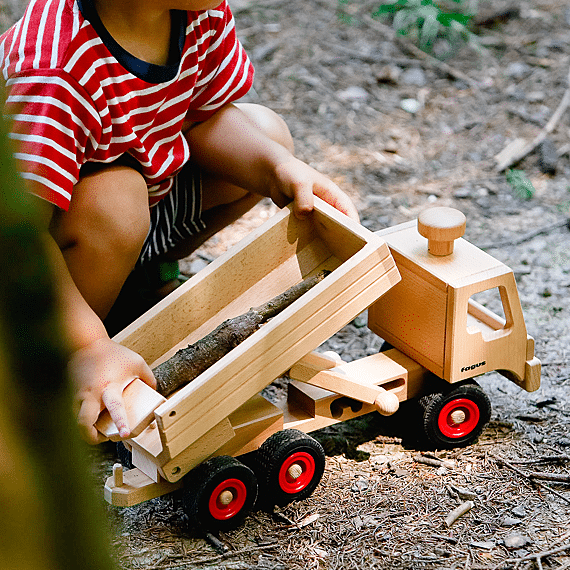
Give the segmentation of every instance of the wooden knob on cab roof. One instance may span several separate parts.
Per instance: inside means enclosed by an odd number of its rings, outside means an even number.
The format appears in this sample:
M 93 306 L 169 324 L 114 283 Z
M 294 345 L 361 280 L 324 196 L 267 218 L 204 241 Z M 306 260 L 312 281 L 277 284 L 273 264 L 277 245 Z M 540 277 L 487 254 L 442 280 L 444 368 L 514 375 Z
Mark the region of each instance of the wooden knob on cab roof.
M 464 234 L 466 226 L 466 218 L 463 213 L 453 208 L 445 207 L 432 207 L 421 212 L 418 218 L 418 230 L 421 235 L 428 239 L 428 250 L 432 255 L 441 256 L 449 255 L 453 252 L 454 240 L 460 238 Z

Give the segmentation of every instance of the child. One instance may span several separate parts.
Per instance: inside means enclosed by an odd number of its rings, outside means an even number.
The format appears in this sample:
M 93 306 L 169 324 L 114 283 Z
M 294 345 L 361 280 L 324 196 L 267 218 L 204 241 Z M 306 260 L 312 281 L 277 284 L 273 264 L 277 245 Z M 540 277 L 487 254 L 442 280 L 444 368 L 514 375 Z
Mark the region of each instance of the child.
M 233 104 L 251 88 L 253 68 L 236 37 L 233 18 L 224 0 L 117 0 L 32 0 L 23 18 L 0 38 L 0 60 L 7 90 L 6 111 L 13 121 L 12 131 L 19 168 L 32 193 L 44 199 L 46 206 L 45 227 L 48 247 L 55 266 L 71 351 L 70 372 L 75 385 L 77 418 L 83 438 L 92 444 L 104 440 L 92 425 L 106 405 L 123 438 L 129 434 L 122 398 L 122 389 L 136 376 L 155 387 L 152 371 L 140 356 L 111 340 L 103 323 L 132 269 L 184 258 L 214 233 L 246 212 L 263 196 L 270 196 L 279 207 L 293 199 L 296 216 L 309 214 L 315 194 L 354 219 L 359 219 L 352 202 L 334 183 L 294 157 L 290 133 L 280 117 L 262 106 Z

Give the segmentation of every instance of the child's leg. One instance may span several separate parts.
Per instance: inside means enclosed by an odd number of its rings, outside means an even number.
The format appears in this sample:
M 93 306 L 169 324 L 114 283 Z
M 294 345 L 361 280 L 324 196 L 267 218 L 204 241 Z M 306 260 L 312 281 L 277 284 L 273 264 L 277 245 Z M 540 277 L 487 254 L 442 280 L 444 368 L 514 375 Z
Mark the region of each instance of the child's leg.
M 203 173 L 202 180 L 202 219 L 206 226 L 205 230 L 179 244 L 162 257 L 166 260 L 177 260 L 188 256 L 207 240 L 219 231 L 241 217 L 260 201 L 261 196 L 252 194 L 245 190 L 222 180 L 211 173 Z M 286 124 L 279 115 L 267 108 L 256 104 L 238 104 L 237 106 L 270 138 L 286 147 L 291 152 L 295 151 L 292 137 Z
M 107 315 L 127 277 L 134 267 L 149 229 L 148 191 L 143 177 L 131 167 L 115 165 L 101 168 L 85 175 L 76 186 L 70 208 L 67 212 L 57 210 L 49 230 L 62 251 L 71 275 L 84 298 L 102 319 Z

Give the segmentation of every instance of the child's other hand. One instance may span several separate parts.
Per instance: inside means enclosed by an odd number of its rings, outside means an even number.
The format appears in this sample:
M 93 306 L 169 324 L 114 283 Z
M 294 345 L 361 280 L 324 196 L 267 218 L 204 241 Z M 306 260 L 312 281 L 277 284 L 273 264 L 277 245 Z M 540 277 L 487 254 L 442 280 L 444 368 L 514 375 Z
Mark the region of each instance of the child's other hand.
M 313 197 L 317 196 L 341 212 L 358 222 L 359 216 L 355 206 L 351 200 L 334 182 L 305 163 L 292 156 L 287 162 L 280 163 L 275 170 L 275 178 L 271 186 L 271 198 L 278 206 L 283 207 L 292 199 L 294 200 L 294 212 L 300 218 L 304 217 L 312 211 L 314 203 Z
M 91 444 L 97 444 L 108 439 L 97 431 L 94 425 L 102 409 L 106 407 L 118 429 L 121 437 L 128 437 L 130 430 L 127 421 L 122 394 L 125 387 L 134 379 L 139 378 L 153 388 L 156 388 L 156 381 L 150 368 L 140 355 L 106 337 L 103 337 L 76 351 L 72 356 L 69 363 L 71 377 L 75 384 L 74 406 L 81 434 L 84 440 Z

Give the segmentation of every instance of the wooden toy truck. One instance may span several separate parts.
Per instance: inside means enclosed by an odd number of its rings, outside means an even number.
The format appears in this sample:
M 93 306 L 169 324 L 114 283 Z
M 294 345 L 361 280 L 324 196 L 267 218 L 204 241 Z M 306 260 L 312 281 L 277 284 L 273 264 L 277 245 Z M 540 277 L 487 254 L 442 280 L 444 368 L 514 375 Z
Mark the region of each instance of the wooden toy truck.
M 321 445 L 306 433 L 376 410 L 385 415 L 394 413 L 402 401 L 418 398 L 423 407 L 423 424 L 426 435 L 436 447 L 465 446 L 477 438 L 490 416 L 490 400 L 472 378 L 495 369 L 527 391 L 536 390 L 540 383 L 540 362 L 534 355 L 534 341 L 527 335 L 513 272 L 506 266 L 461 238 L 466 225 L 464 215 L 449 208 L 429 208 L 415 221 L 372 233 L 317 199 L 314 214 L 307 220 L 298 220 L 285 208 L 114 338 L 143 356 L 154 368 L 181 348 L 199 339 L 229 317 L 239 315 L 325 268 L 332 273 L 201 375 L 166 399 L 137 380 L 124 390 L 135 436 L 124 442 L 135 468 L 125 471 L 118 463 L 105 485 L 105 499 L 116 506 L 128 506 L 181 489 L 187 514 L 194 524 L 210 530 L 234 528 L 257 503 L 282 505 L 309 496 L 321 480 L 325 461 Z M 348 364 L 333 354 L 311 352 L 368 307 L 368 326 L 392 347 Z M 260 395 L 263 388 L 288 371 L 290 380 L 286 402 L 276 405 Z M 474 295 L 486 290 L 497 290 L 504 318 L 475 301 Z M 102 421 L 98 429 L 119 440 L 113 425 Z

